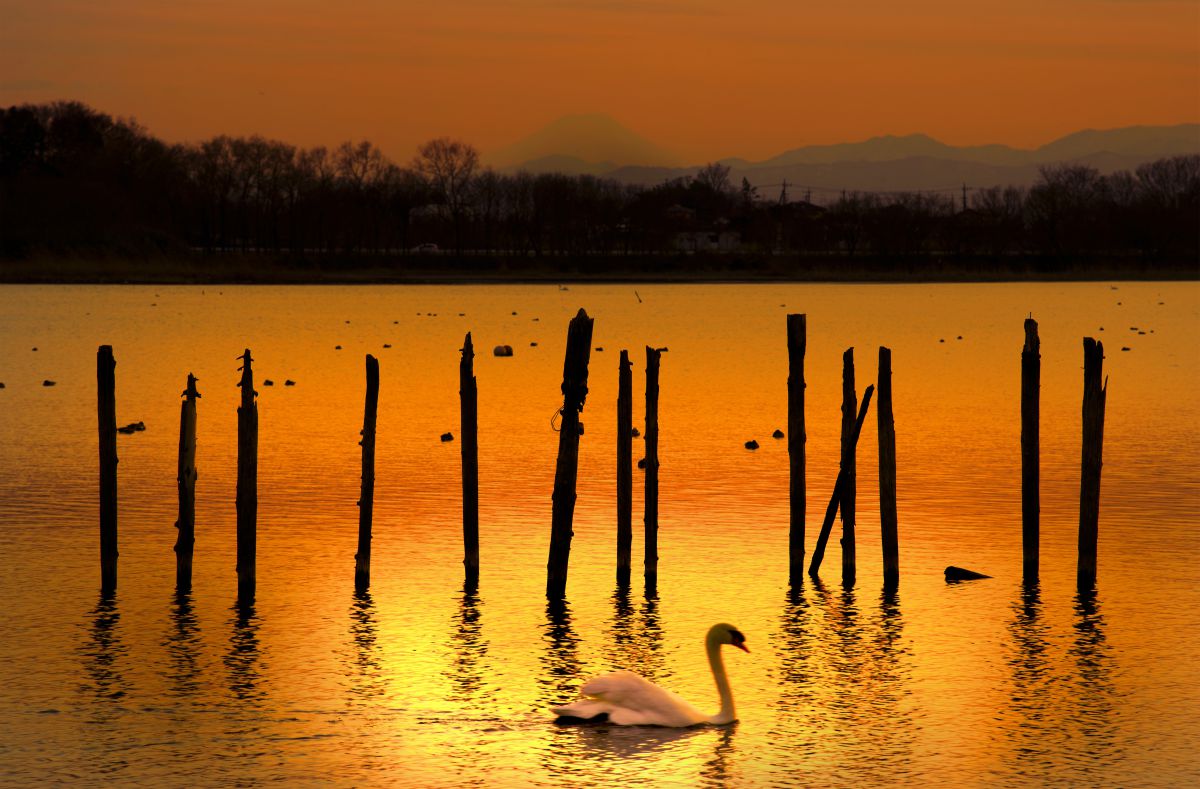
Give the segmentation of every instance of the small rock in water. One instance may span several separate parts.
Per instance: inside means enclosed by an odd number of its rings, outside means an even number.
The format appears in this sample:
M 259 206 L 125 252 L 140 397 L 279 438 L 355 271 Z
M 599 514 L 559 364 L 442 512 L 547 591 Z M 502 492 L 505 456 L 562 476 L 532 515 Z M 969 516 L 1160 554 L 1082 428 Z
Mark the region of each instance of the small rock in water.
M 264 379 L 263 384 L 265 386 L 274 386 L 274 381 L 271 379 Z
M 52 387 L 56 385 L 56 382 L 52 380 L 47 379 L 42 381 L 42 387 Z
M 495 357 L 509 357 L 513 356 L 513 348 L 509 345 L 498 345 L 492 350 Z
M 752 440 L 745 442 L 744 447 L 748 450 L 755 450 L 759 448 L 759 443 L 755 440 Z
M 454 440 L 452 433 L 448 432 L 441 434 L 440 439 L 443 442 L 449 442 Z
M 291 380 L 292 379 L 287 379 L 284 383 L 285 386 L 294 386 L 296 385 L 295 381 Z
M 772 437 L 776 439 L 781 439 L 785 437 L 784 431 L 777 429 L 772 433 Z
M 990 576 L 966 569 L 954 566 L 949 566 L 944 570 L 945 580 L 949 582 L 957 581 L 983 579 L 992 578 Z

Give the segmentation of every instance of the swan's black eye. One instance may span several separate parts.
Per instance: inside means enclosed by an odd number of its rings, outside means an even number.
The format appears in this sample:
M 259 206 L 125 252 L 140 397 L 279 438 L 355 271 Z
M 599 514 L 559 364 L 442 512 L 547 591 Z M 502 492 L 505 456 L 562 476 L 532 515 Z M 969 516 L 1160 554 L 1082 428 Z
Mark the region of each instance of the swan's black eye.
M 729 630 L 730 634 L 731 644 L 735 646 L 745 643 L 745 636 L 740 631 L 734 630 Z

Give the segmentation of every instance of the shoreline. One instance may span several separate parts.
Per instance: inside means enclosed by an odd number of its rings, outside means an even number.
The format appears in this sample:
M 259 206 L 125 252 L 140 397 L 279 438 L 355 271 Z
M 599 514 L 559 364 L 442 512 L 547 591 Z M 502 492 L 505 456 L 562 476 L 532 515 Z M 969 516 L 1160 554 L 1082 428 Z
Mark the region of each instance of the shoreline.
M 257 253 L 154 258 L 52 257 L 0 261 L 0 284 L 313 284 L 596 284 L 641 283 L 692 284 L 778 283 L 897 284 L 1107 281 L 1200 281 L 1200 261 L 1147 261 L 1125 257 L 1073 260 L 1026 257 L 997 258 L 969 257 L 882 258 L 859 256 L 703 256 L 679 255 L 507 257 L 495 256 L 390 256 L 291 260 Z

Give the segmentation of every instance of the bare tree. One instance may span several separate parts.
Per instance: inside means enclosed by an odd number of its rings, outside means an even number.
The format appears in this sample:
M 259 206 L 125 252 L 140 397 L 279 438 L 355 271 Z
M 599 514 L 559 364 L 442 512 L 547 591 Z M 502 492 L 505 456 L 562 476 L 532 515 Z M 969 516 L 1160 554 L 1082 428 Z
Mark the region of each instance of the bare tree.
M 696 182 L 720 194 L 731 194 L 734 190 L 730 177 L 731 168 L 716 162 L 710 162 L 701 168 L 695 178 Z
M 474 147 L 462 141 L 441 137 L 429 141 L 421 145 L 413 162 L 413 169 L 420 174 L 440 197 L 453 222 L 456 250 L 461 253 L 462 221 L 470 205 L 472 179 L 478 164 L 478 153 Z

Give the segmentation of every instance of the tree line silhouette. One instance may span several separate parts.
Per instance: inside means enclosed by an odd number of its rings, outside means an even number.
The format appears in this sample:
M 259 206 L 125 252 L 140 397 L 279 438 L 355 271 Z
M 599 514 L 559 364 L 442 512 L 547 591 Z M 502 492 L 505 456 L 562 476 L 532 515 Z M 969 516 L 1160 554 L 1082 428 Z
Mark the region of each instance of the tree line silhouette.
M 747 181 L 733 184 L 728 167 L 712 162 L 691 176 L 645 187 L 587 175 L 500 173 L 483 167 L 469 144 L 440 137 L 421 146 L 408 165 L 395 164 L 370 142 L 346 142 L 334 148 L 303 148 L 260 137 L 218 136 L 200 143 L 170 144 L 155 138 L 134 121 L 112 117 L 75 101 L 0 109 L 0 256 L 10 259 L 63 256 L 171 258 L 184 255 L 263 254 L 287 260 L 409 256 L 435 250 L 452 254 L 463 267 L 487 256 L 602 258 L 646 254 L 780 255 L 917 260 L 935 257 L 1064 260 L 1103 256 L 1191 265 L 1200 259 L 1200 155 L 1171 157 L 1107 175 L 1077 163 L 1046 166 L 1033 186 L 975 189 L 968 200 L 942 194 L 849 192 L 824 205 L 788 198 L 785 185 L 778 196 L 762 194 Z

